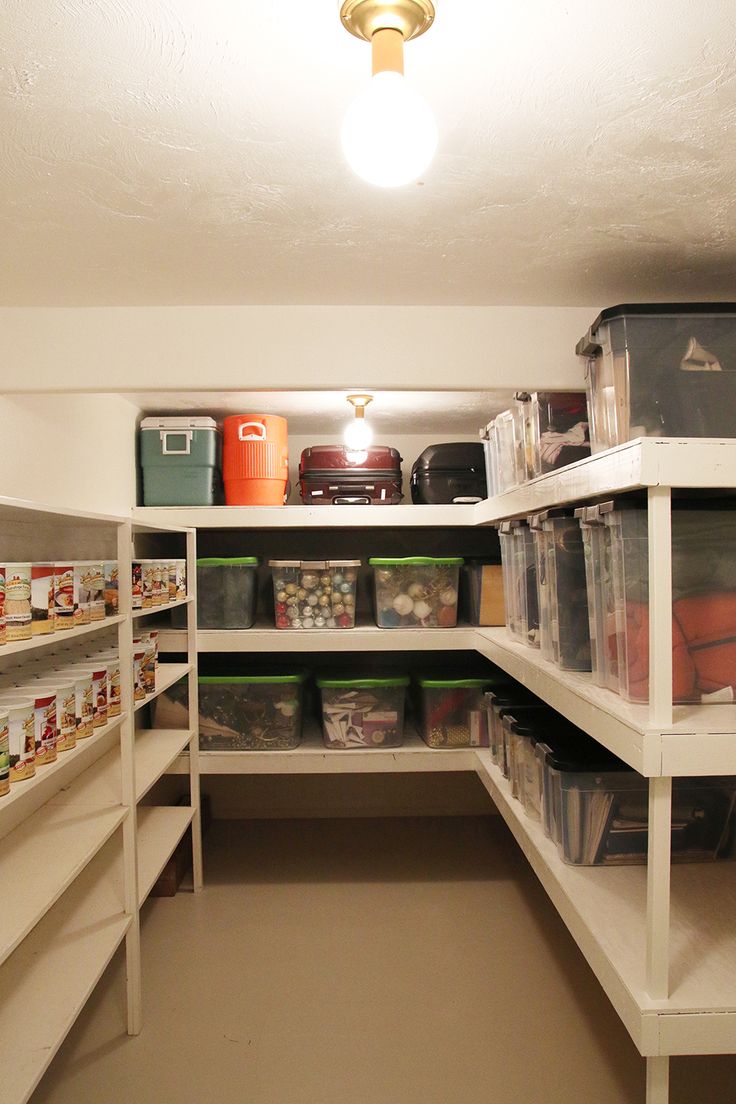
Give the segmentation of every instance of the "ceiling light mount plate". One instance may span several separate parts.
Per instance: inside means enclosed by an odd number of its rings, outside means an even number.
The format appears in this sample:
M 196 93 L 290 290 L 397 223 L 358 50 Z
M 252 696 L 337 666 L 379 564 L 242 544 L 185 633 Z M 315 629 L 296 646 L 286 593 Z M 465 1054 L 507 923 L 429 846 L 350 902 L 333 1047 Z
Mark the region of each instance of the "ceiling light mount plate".
M 343 0 L 339 16 L 348 32 L 369 42 L 376 31 L 386 29 L 399 30 L 405 41 L 418 37 L 429 29 L 435 17 L 435 8 L 431 0 Z

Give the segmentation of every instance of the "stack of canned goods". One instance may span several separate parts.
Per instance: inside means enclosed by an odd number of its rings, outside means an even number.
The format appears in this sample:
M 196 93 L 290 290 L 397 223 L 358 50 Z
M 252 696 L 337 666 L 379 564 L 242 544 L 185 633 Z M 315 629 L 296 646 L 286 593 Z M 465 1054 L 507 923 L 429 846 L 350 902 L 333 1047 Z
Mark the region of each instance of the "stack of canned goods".
M 137 559 L 132 562 L 132 581 L 133 609 L 149 609 L 187 598 L 186 559 Z
M 118 566 L 116 561 L 83 561 L 6 563 L 0 566 L 0 644 L 21 641 L 99 621 L 118 612 Z

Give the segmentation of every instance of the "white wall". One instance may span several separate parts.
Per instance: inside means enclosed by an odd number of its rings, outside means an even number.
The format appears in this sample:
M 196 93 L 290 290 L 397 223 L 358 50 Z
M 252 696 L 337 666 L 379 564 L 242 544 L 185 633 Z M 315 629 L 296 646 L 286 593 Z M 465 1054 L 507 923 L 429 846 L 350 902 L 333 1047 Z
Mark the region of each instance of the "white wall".
M 127 514 L 135 498 L 135 430 L 136 408 L 115 395 L 79 395 L 30 395 L 0 396 L 0 422 L 2 426 L 0 457 L 0 495 L 112 514 Z M 25 371 L 19 371 L 16 378 L 23 379 L 32 374 L 27 365 Z
M 0 308 L 0 362 L 5 366 L 3 391 L 186 389 L 303 388 L 520 388 L 580 386 L 580 369 L 573 347 L 597 315 L 596 307 L 314 307 Z

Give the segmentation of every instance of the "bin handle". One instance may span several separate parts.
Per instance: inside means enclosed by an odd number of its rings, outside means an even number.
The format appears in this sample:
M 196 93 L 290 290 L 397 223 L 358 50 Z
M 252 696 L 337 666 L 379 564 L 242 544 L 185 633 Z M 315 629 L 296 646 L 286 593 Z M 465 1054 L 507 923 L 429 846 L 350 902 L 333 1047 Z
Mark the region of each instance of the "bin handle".
M 190 455 L 193 436 L 193 430 L 160 430 L 160 439 L 163 446 L 162 451 L 163 455 Z M 185 441 L 185 448 L 169 448 L 168 443 L 169 436 L 180 437 L 184 437 Z
M 266 429 L 265 424 L 258 422 L 244 422 L 238 428 L 238 437 L 239 441 L 252 440 L 266 440 Z M 244 434 L 245 429 L 254 429 L 258 432 Z

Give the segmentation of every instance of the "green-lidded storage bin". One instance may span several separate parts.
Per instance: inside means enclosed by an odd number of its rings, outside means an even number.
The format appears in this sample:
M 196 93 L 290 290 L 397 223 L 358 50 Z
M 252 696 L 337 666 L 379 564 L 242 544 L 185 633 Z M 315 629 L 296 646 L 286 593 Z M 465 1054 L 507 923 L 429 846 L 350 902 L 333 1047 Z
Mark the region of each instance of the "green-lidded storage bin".
M 143 476 L 143 505 L 148 506 L 207 506 L 219 504 L 223 502 L 221 467 L 221 434 L 213 417 L 149 417 L 142 420 L 140 428 L 140 459 Z
M 419 693 L 420 733 L 428 747 L 487 747 L 489 742 L 486 704 L 484 696 L 485 691 L 494 684 L 495 678 L 491 676 L 460 678 L 420 677 L 416 681 Z
M 386 628 L 412 627 L 425 628 L 448 628 L 457 625 L 459 572 L 464 560 L 460 557 L 436 557 L 414 556 L 401 558 L 370 557 L 369 564 L 374 571 L 376 621 L 379 627 Z
M 202 751 L 217 751 L 286 750 L 296 748 L 301 742 L 305 672 L 292 670 L 286 673 L 223 674 L 199 676 L 199 746 Z M 187 723 L 187 680 L 181 680 L 156 698 L 154 724 L 160 728 L 175 728 Z
M 409 684 L 408 675 L 388 675 L 384 677 L 321 677 L 316 680 L 321 693 L 323 734 L 324 744 L 329 748 L 339 749 L 360 748 L 391 748 L 401 746 L 403 740 L 405 691 Z
M 237 557 L 209 557 L 197 559 L 197 624 L 199 629 L 247 629 L 253 626 L 256 611 L 258 558 L 251 556 Z M 172 610 L 172 626 L 181 628 L 187 624 L 186 607 L 180 605 Z

